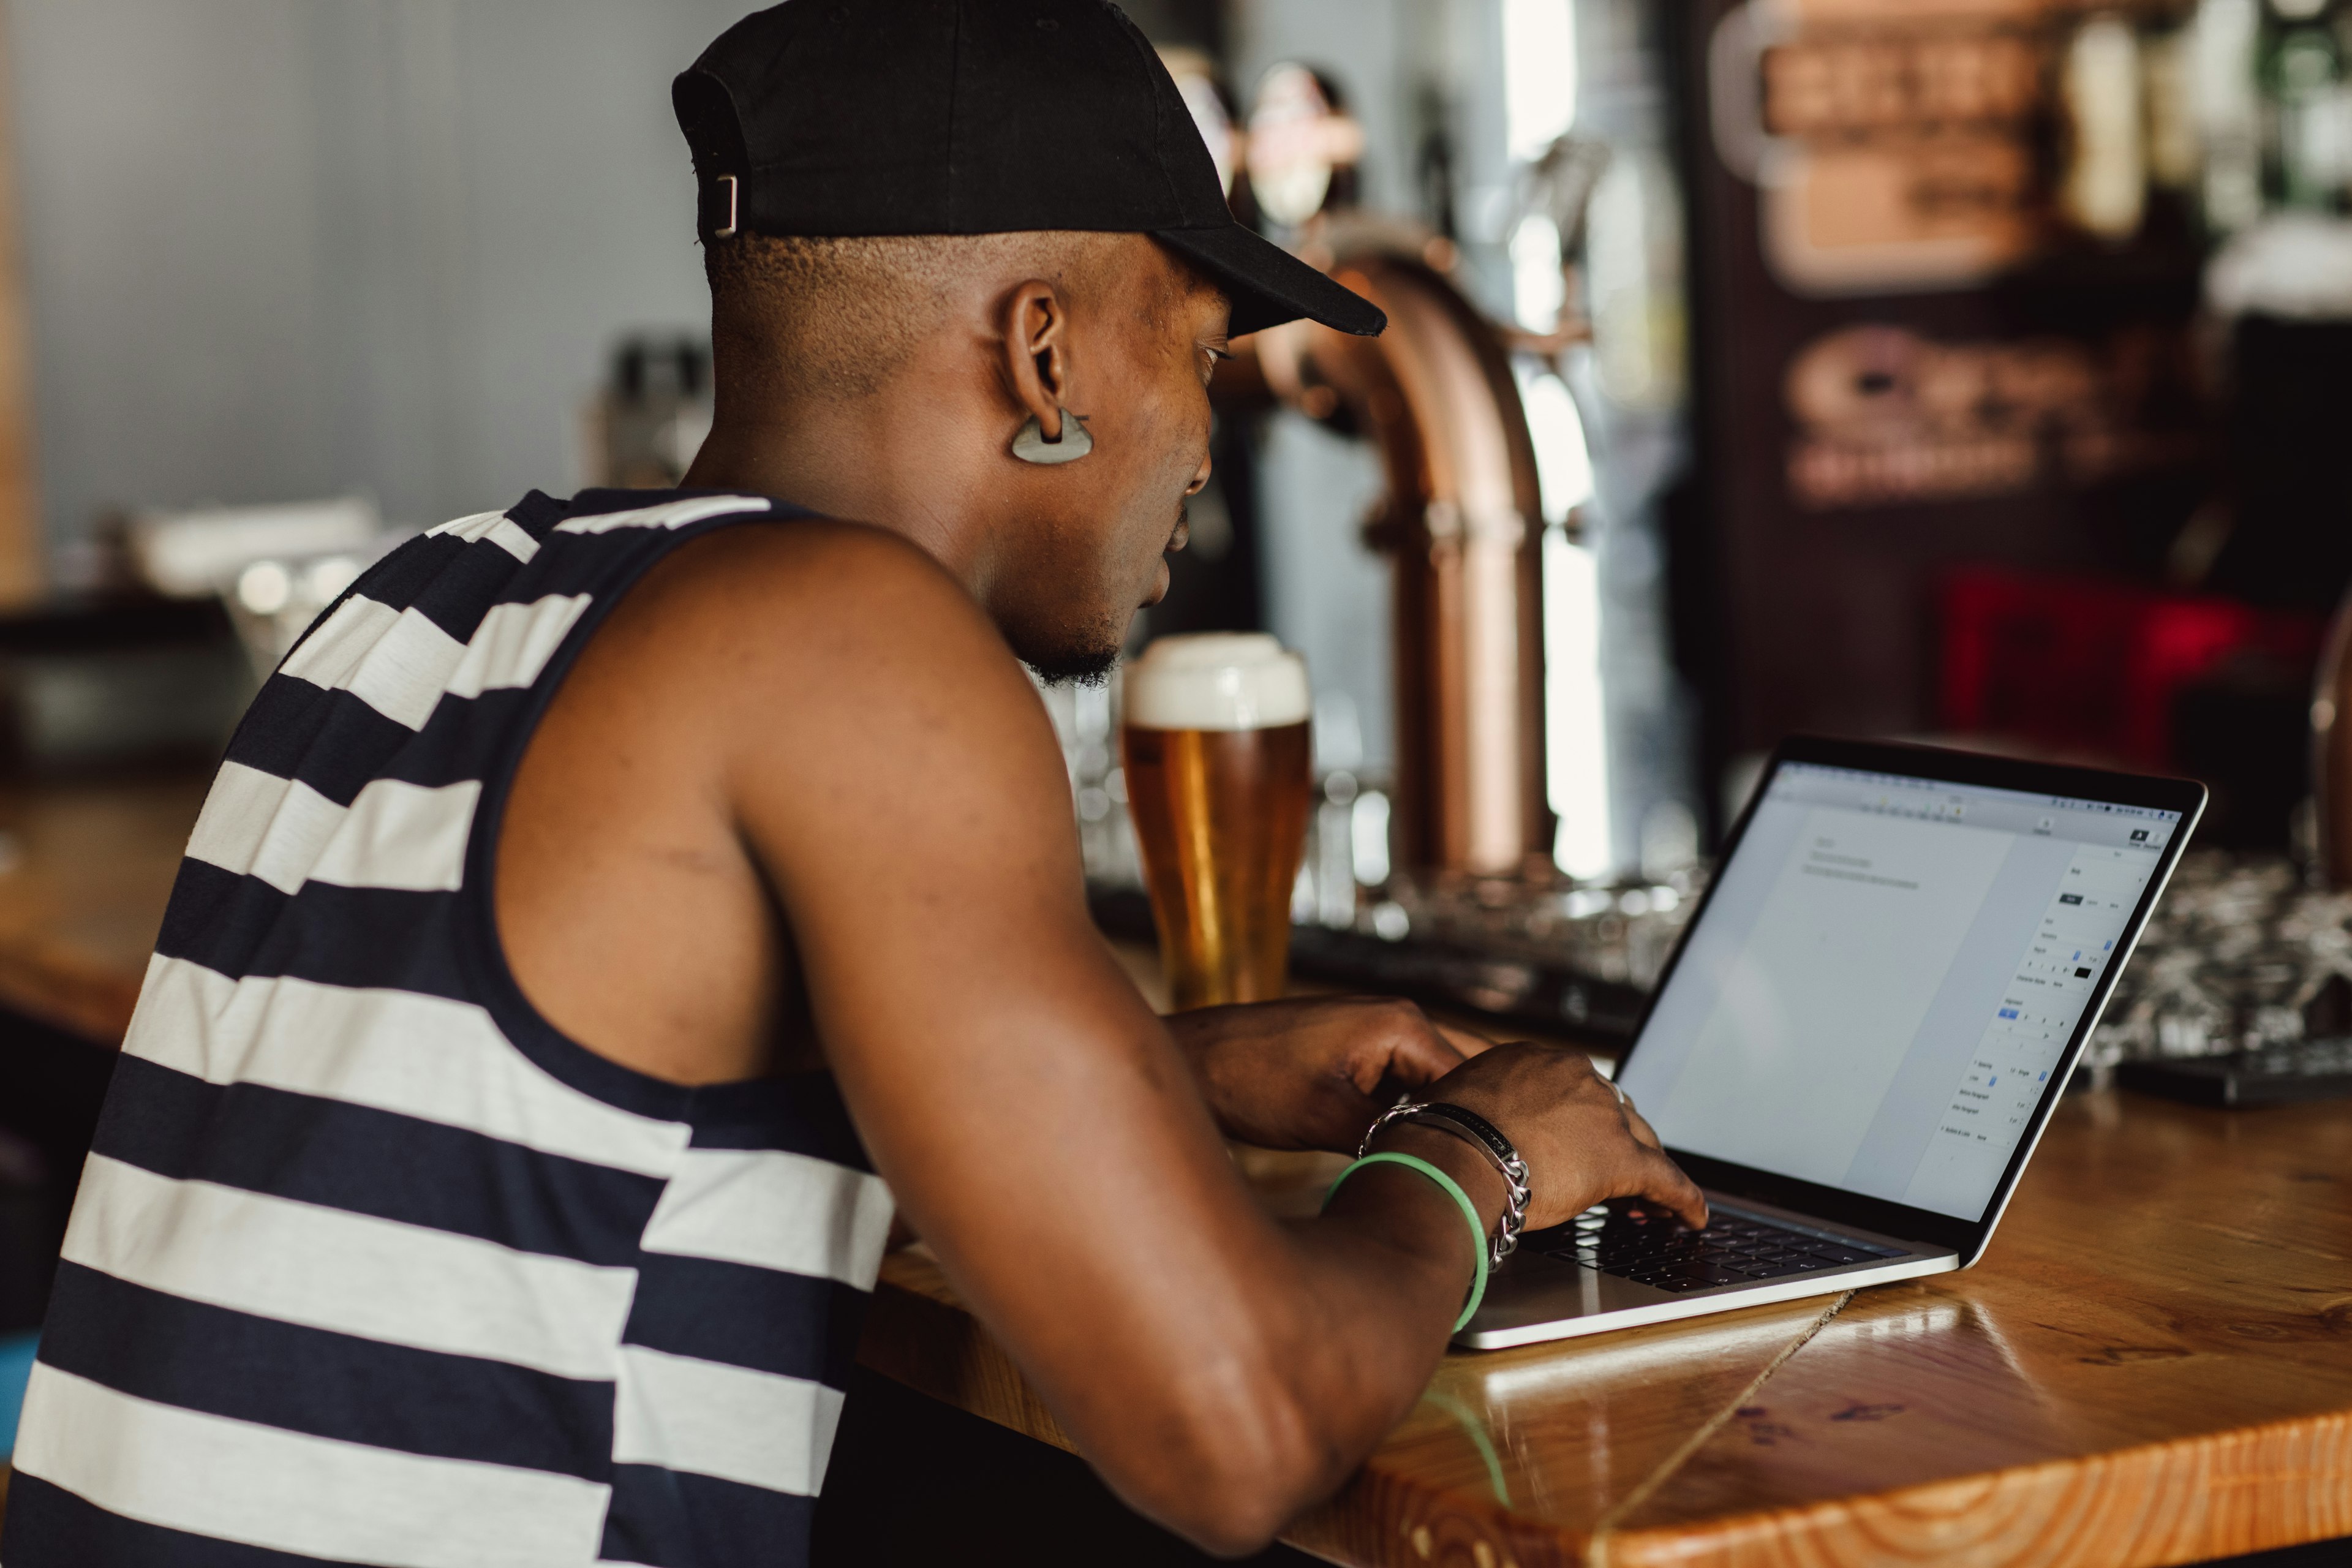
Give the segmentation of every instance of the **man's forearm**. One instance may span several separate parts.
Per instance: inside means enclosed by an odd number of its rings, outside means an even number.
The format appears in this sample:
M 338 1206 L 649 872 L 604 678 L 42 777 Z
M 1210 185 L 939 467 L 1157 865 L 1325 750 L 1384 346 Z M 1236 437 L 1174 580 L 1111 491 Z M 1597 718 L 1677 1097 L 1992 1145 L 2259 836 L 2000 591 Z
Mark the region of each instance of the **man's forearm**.
M 1244 1102 L 1249 1097 L 1249 1085 L 1236 1081 L 1230 1051 L 1223 1051 L 1244 1011 L 1239 1007 L 1214 1007 L 1167 1015 L 1162 1021 L 1183 1058 L 1193 1083 L 1223 1134 L 1247 1142 L 1254 1129 Z
M 1192 1359 L 1177 1373 L 1190 1391 L 1187 1416 L 1171 1424 L 1139 1421 L 1134 1404 L 1081 1437 L 1081 1447 L 1129 1503 L 1220 1553 L 1254 1552 L 1295 1515 L 1332 1493 L 1409 1410 L 1429 1381 L 1474 1276 L 1476 1240 L 1454 1198 L 1423 1174 L 1384 1163 L 1358 1173 L 1340 1188 L 1324 1216 L 1286 1224 L 1284 1257 L 1257 1274 L 1242 1298 L 1250 1303 L 1205 1360 Z M 1408 1128 L 1382 1144 L 1428 1160 L 1459 1182 L 1489 1227 L 1503 1205 L 1501 1184 L 1467 1147 L 1427 1129 Z
M 1474 1279 L 1485 1236 L 1474 1234 L 1451 1195 L 1423 1173 L 1390 1163 L 1366 1168 L 1347 1180 L 1322 1217 L 1289 1227 L 1301 1257 L 1305 1321 L 1285 1380 L 1319 1438 L 1321 1464 L 1297 1479 L 1297 1508 L 1317 1501 L 1345 1479 L 1411 1409 L 1434 1370 Z M 1467 1145 L 1434 1130 L 1408 1126 L 1382 1138 L 1382 1147 L 1424 1159 L 1454 1178 L 1478 1210 L 1484 1234 L 1490 1234 L 1505 1203 L 1501 1181 Z

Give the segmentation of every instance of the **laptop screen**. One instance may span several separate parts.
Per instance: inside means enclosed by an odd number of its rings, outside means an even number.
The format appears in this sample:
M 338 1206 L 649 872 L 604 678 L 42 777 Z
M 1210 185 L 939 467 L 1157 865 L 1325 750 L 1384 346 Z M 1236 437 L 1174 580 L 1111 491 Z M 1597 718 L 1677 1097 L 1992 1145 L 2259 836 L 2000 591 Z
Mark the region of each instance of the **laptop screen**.
M 1643 1030 L 1621 1079 L 1667 1146 L 1975 1222 L 1984 1213 L 2021 1137 L 2181 818 L 2180 812 L 1788 762 L 1776 768 Z

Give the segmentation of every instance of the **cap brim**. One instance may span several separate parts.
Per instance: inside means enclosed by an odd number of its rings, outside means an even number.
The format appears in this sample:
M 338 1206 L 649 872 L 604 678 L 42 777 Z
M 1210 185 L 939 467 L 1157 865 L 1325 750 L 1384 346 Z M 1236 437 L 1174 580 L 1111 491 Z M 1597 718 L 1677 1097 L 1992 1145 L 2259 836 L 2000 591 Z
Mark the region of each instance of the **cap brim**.
M 1231 335 L 1236 336 L 1304 318 L 1353 335 L 1377 336 L 1386 328 L 1386 315 L 1370 301 L 1238 222 L 1215 226 L 1155 230 L 1154 237 L 1205 272 L 1224 289 L 1232 302 Z

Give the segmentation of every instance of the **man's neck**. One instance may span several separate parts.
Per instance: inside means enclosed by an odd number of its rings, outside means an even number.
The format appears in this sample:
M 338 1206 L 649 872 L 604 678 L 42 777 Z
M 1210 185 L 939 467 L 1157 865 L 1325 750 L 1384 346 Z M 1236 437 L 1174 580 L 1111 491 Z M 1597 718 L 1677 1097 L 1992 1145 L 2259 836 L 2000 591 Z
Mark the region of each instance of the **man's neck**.
M 711 433 L 681 482 L 686 488 L 740 490 L 773 497 L 823 515 L 895 531 L 927 551 L 978 595 L 984 586 L 988 544 L 986 523 L 970 503 L 986 489 L 971 468 L 974 454 L 960 452 L 945 434 L 958 427 L 941 410 L 923 407 L 920 397 L 890 396 L 887 392 L 848 403 L 807 402 L 730 416 L 724 400 Z

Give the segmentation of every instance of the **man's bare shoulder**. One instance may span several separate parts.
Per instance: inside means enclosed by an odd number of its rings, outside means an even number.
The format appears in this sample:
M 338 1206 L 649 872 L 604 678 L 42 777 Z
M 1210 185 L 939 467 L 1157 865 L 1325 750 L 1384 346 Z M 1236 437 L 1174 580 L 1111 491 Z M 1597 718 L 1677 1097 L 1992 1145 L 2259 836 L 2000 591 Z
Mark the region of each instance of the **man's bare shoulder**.
M 904 631 L 985 638 L 1002 649 L 1002 643 L 969 595 L 948 571 L 924 551 L 894 532 L 865 525 L 812 517 L 730 526 L 673 551 L 647 579 L 649 610 L 709 633 L 764 643 L 776 637 L 793 641 L 796 626 L 817 637 L 871 619 L 878 612 L 916 614 L 920 621 Z
M 738 525 L 679 547 L 656 567 L 614 615 L 615 628 L 635 638 L 652 637 L 667 649 L 656 665 L 689 660 L 706 669 L 714 657 L 741 678 L 799 684 L 799 676 L 863 688 L 893 683 L 919 670 L 929 680 L 1024 683 L 1010 649 L 967 592 L 940 563 L 915 545 L 885 530 L 819 518 Z
M 974 809 L 985 815 L 975 842 L 1045 842 L 1032 859 L 1050 860 L 1070 821 L 1059 753 L 1042 707 L 1012 654 L 961 586 L 919 550 L 879 530 L 818 521 L 740 523 L 677 546 L 621 598 L 586 643 L 530 742 L 503 821 L 497 886 L 501 934 L 520 981 L 550 1019 L 616 1061 L 679 1082 L 722 1082 L 771 1069 L 793 1039 L 775 964 L 769 897 L 781 896 L 798 942 L 848 928 L 891 887 L 937 876 L 947 853 L 926 839 Z M 904 915 L 896 904 L 871 925 L 885 931 Z M 1077 887 L 1074 841 L 1063 880 Z
M 922 549 L 887 531 L 852 523 L 803 519 L 732 526 L 675 549 L 618 606 L 588 651 L 581 674 L 621 701 L 607 710 L 607 722 L 630 723 L 620 710 L 660 705 L 668 731 L 688 719 L 717 750 L 740 759 L 790 745 L 797 769 L 822 762 L 808 744 L 840 757 L 908 747 L 995 750 L 1026 741 L 1052 746 L 1041 707 L 1022 668 L 998 632 L 960 583 Z

